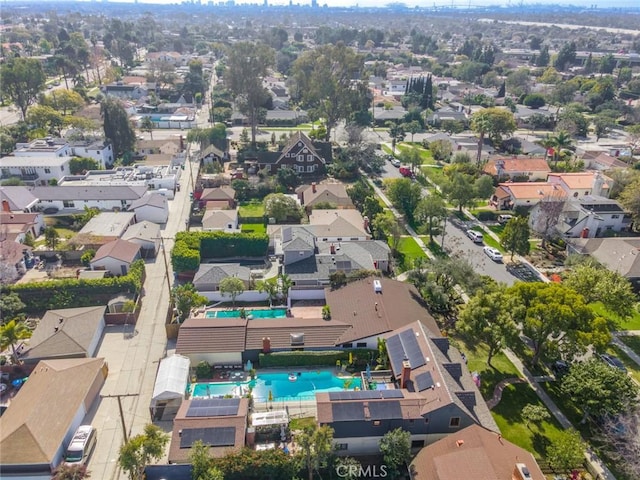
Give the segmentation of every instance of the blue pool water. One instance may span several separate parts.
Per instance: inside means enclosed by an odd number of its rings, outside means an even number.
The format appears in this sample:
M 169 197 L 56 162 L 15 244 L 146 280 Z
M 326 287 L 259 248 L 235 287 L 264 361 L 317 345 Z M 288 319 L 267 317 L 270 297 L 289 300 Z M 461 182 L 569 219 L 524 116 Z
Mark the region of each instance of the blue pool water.
M 277 308 L 273 309 L 257 309 L 255 310 L 245 309 L 246 315 L 251 315 L 255 318 L 285 318 L 287 312 L 286 308 Z M 206 318 L 240 318 L 240 309 L 235 310 L 223 310 L 206 312 Z
M 253 388 L 253 396 L 256 401 L 262 402 L 267 401 L 271 390 L 273 399 L 277 401 L 298 400 L 312 400 L 316 393 L 339 391 L 345 390 L 345 385 L 350 390 L 361 387 L 361 379 L 354 377 L 337 377 L 329 371 L 308 372 L 302 371 L 299 377 L 295 371 L 296 381 L 289 381 L 289 373 L 258 373 L 257 379 L 249 382 L 206 383 L 199 383 L 194 386 L 192 396 L 196 397 L 209 395 L 216 396 L 232 395 L 237 391 L 237 387 Z

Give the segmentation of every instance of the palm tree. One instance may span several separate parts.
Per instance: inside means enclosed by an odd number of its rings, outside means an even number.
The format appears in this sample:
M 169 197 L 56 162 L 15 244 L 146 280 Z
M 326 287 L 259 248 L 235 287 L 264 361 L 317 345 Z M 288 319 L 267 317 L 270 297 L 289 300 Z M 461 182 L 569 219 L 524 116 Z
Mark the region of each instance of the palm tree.
M 573 142 L 570 134 L 566 131 L 560 130 L 553 136 L 551 138 L 553 142 L 554 154 L 553 153 L 554 166 L 556 166 L 559 159 L 562 151 L 571 150 Z
M 258 282 L 257 288 L 260 293 L 265 292 L 268 296 L 270 304 L 270 308 L 273 304 L 273 300 L 278 297 L 279 290 L 279 286 L 277 281 L 266 280 Z
M 553 137 L 548 134 L 543 138 L 541 139 L 536 142 L 537 144 L 545 149 L 545 154 L 544 158 L 546 162 L 548 158 L 549 149 L 553 148 L 555 144 Z
M 33 332 L 22 322 L 13 319 L 1 327 L 0 328 L 0 348 L 5 349 L 11 345 L 14 363 L 19 363 L 19 361 L 16 350 L 16 344 L 21 340 L 29 338 Z
M 482 152 L 485 136 L 491 129 L 491 121 L 489 115 L 482 111 L 480 111 L 472 116 L 471 125 L 472 129 L 478 134 L 478 145 L 476 159 L 476 165 L 480 168 Z
M 288 275 L 284 274 L 279 277 L 278 281 L 280 289 L 280 292 L 284 299 L 285 303 L 287 303 L 289 290 L 293 286 L 293 282 Z

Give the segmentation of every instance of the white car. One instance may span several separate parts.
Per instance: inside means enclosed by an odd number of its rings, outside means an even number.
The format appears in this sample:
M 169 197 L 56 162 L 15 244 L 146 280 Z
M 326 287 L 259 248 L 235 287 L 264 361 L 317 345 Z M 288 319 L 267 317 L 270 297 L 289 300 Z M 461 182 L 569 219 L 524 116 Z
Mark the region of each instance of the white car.
M 399 168 L 401 165 L 401 163 L 399 159 L 393 158 L 394 159 L 390 160 L 391 164 L 395 167 Z
M 474 243 L 481 244 L 483 243 L 483 234 L 480 232 L 473 230 L 468 230 L 467 229 L 466 234 Z
M 497 249 L 487 246 L 486 245 L 483 249 L 486 255 L 494 261 L 497 262 L 502 262 L 503 258 L 502 254 Z

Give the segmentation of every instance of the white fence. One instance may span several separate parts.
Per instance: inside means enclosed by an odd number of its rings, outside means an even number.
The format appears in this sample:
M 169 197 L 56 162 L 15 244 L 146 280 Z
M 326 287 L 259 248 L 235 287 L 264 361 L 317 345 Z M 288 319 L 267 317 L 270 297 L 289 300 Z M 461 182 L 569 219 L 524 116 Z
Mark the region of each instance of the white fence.
M 325 292 L 324 287 L 302 288 L 295 288 L 290 289 L 289 296 L 290 300 L 325 300 Z

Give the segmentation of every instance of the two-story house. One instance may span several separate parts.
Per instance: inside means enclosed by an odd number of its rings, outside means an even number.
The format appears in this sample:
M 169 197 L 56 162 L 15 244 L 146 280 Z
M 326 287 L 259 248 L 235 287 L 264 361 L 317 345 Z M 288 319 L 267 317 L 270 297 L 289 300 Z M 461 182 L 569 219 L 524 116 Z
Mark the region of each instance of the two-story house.
M 12 156 L 0 157 L 0 171 L 2 179 L 15 178 L 19 179 L 27 185 L 34 186 L 43 186 L 47 185 L 51 182 L 57 182 L 70 172 L 69 168 L 70 156 L 54 156 L 50 155 L 42 156 Z
M 556 228 L 563 237 L 578 238 L 591 238 L 600 237 L 609 232 L 621 232 L 629 229 L 632 223 L 631 213 L 625 211 L 622 205 L 615 200 L 593 195 L 588 195 L 577 198 L 572 198 L 566 201 L 557 223 Z
M 300 174 L 307 175 L 316 175 L 324 171 L 327 164 L 331 162 L 331 146 L 327 143 L 318 142 L 314 143 L 311 139 L 299 130 L 289 140 L 279 155 L 269 155 L 270 152 L 266 152 L 258 158 L 258 163 L 261 169 L 268 168 L 271 173 L 275 173 L 279 169 L 285 167 L 291 168 Z

